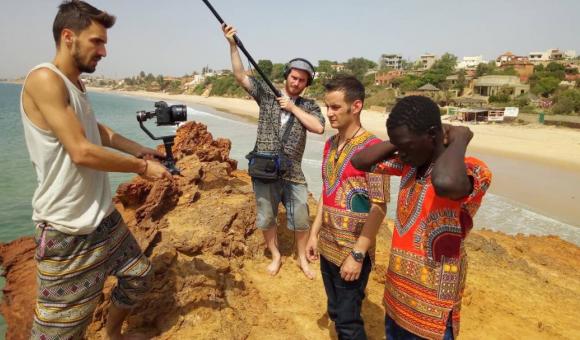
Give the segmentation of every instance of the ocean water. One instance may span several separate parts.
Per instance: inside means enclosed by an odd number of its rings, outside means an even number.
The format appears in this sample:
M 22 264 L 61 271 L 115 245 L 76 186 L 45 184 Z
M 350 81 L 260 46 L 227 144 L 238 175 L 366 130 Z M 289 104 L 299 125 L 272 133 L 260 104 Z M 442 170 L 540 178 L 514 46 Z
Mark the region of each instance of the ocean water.
M 33 234 L 33 225 L 31 221 L 31 198 L 36 185 L 36 176 L 31 165 L 24 141 L 19 110 L 20 85 L 0 83 L 0 242 L 8 242 L 22 236 Z M 509 233 L 521 233 L 543 235 L 554 234 L 580 246 L 580 226 L 568 224 L 543 215 L 505 197 L 488 193 L 475 221 L 475 228 L 484 227 Z M 137 110 L 152 110 L 154 101 L 145 99 L 113 94 L 88 93 L 99 121 L 127 137 L 152 147 L 159 144 L 152 140 L 139 128 L 135 116 Z M 239 168 L 243 169 L 248 166 L 244 157 L 253 147 L 256 129 L 255 124 L 237 116 L 221 112 L 200 105 L 188 106 L 188 119 L 206 124 L 214 137 L 224 137 L 232 140 L 231 157 L 239 161 Z M 321 190 L 321 155 L 324 142 L 327 137 L 309 134 L 303 162 L 303 167 L 311 192 L 318 198 Z M 388 208 L 388 217 L 393 218 L 396 202 L 396 193 L 399 183 L 398 178 L 392 178 L 392 187 L 393 191 L 392 200 Z M 130 179 L 133 174 L 111 174 L 111 187 L 114 192 L 119 184 Z M 151 125 L 151 130 L 158 135 L 166 134 L 175 128 L 158 128 Z M 4 323 L 0 319 L 0 339 L 4 334 Z M 493 169 L 494 164 L 487 163 Z

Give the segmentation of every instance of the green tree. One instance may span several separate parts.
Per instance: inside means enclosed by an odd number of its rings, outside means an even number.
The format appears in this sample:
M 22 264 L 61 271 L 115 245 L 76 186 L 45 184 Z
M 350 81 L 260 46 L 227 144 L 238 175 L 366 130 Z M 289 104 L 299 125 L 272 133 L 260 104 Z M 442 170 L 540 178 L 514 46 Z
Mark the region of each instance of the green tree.
M 408 74 L 400 78 L 397 78 L 392 81 L 392 85 L 401 89 L 403 92 L 416 90 L 418 88 L 424 85 L 425 85 L 424 81 L 416 75 L 412 75 Z
M 319 60 L 318 63 L 317 72 L 322 73 L 328 74 L 332 74 L 334 73 L 334 69 L 332 67 L 333 64 L 335 64 L 337 63 L 329 60 Z
M 565 71 L 565 66 L 561 64 L 555 62 L 551 62 L 546 66 L 545 70 L 548 72 L 554 73 L 557 72 L 561 72 Z
M 510 97 L 513 93 L 513 88 L 511 88 L 507 86 L 502 86 L 500 90 L 497 94 L 490 96 L 489 99 L 490 102 L 505 103 L 509 102 L 510 98 Z
M 454 86 L 454 89 L 458 90 L 459 97 L 460 96 L 461 96 L 466 85 L 466 74 L 465 69 L 460 69 L 457 75 L 458 77 L 457 82 Z
M 155 80 L 155 76 L 151 73 L 150 74 L 149 72 L 145 78 L 145 82 L 148 84 L 149 84 Z
M 166 86 L 165 81 L 163 75 L 162 76 L 161 74 L 156 77 L 156 81 L 159 85 L 159 86 L 162 91 L 165 87 Z
M 271 78 L 273 67 L 273 63 L 269 60 L 265 59 L 263 60 L 258 60 L 258 66 L 264 73 L 268 78 Z
M 279 63 L 275 63 L 272 68 L 271 75 L 272 81 L 277 82 L 283 82 L 284 80 L 284 74 L 285 64 Z
M 492 74 L 496 71 L 497 67 L 496 66 L 495 61 L 491 61 L 487 64 L 483 63 L 479 64 L 476 69 L 476 77 L 479 77 Z
M 555 104 L 552 109 L 553 114 L 563 114 L 580 113 L 580 89 L 567 89 L 555 96 Z
M 548 97 L 555 92 L 558 88 L 559 84 L 561 80 L 552 76 L 549 76 L 540 78 L 537 82 L 535 82 L 531 89 L 532 93 L 546 97 Z
M 436 61 L 430 69 L 426 71 L 422 78 L 425 83 L 430 83 L 438 87 L 439 87 L 445 82 L 447 77 L 451 75 L 454 71 L 457 64 L 457 57 L 449 53 L 445 53 L 440 59 Z
M 146 77 L 146 75 L 144 71 L 140 71 L 139 75 L 140 79 L 141 77 L 142 79 Z
M 377 67 L 376 63 L 370 60 L 360 57 L 362 58 L 352 58 L 347 61 L 345 65 L 349 72 L 362 82 L 364 79 L 364 77 L 369 70 L 369 69 L 373 69 Z

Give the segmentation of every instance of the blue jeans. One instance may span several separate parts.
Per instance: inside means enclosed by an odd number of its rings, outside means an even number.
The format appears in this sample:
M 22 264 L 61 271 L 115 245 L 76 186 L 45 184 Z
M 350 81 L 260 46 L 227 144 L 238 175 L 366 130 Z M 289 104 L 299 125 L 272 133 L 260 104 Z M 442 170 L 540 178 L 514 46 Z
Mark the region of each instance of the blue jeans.
M 420 340 L 425 339 L 408 331 L 397 324 L 393 319 L 386 315 L 385 324 L 386 340 Z M 451 313 L 448 318 L 447 325 L 443 340 L 454 340 Z
M 308 192 L 306 184 L 295 183 L 284 180 L 279 180 L 272 182 L 265 182 L 255 179 L 252 180 L 257 205 L 256 228 L 263 230 L 269 229 L 277 225 L 278 208 L 280 203 L 283 203 L 287 212 L 287 226 L 289 230 L 304 231 L 309 230 L 310 225 L 309 218 L 309 214 L 307 202 Z
M 365 296 L 365 290 L 371 270 L 371 262 L 368 256 L 365 257 L 359 279 L 354 281 L 346 281 L 341 278 L 340 273 L 340 267 L 320 256 L 320 260 L 322 277 L 328 300 L 328 313 L 331 320 L 334 321 L 337 335 L 340 340 L 366 340 L 367 338 L 364 327 L 364 322 L 361 315 L 362 303 Z

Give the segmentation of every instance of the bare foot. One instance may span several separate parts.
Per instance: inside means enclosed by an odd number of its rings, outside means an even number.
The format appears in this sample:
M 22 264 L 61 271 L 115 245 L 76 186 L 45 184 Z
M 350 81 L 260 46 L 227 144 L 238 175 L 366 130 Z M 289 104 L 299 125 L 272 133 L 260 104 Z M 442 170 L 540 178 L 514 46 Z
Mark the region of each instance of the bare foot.
M 281 256 L 273 256 L 272 262 L 267 266 L 267 270 L 270 275 L 273 276 L 277 275 L 277 274 L 279 271 L 282 263 L 281 258 Z
M 308 279 L 313 280 L 315 277 L 315 272 L 310 268 L 308 260 L 305 258 L 300 258 L 299 260 L 300 264 L 299 265 L 305 275 Z

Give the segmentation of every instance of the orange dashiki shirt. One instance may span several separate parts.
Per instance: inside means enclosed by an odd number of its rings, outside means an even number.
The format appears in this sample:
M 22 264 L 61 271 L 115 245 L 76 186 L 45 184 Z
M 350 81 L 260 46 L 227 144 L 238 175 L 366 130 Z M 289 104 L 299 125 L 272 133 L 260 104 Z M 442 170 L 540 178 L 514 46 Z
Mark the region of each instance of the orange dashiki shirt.
M 405 164 L 396 156 L 391 159 L 378 164 L 373 173 L 401 176 L 401 181 L 389 265 L 386 276 L 384 299 L 387 314 L 400 326 L 421 337 L 432 339 L 443 339 L 448 318 L 451 313 L 454 336 L 457 337 L 459 330 L 460 310 L 467 269 L 467 258 L 464 248 L 464 240 L 473 225 L 473 218 L 479 207 L 483 197 L 491 182 L 492 175 L 486 164 L 475 158 L 465 158 L 467 174 L 472 178 L 473 190 L 470 195 L 460 200 L 453 200 L 437 196 L 431 182 L 430 173 L 423 179 L 416 179 L 417 168 Z
M 322 171 L 323 186 L 322 190 L 323 212 L 323 219 L 319 237 L 319 243 L 318 247 L 321 255 L 334 264 L 340 266 L 351 251 L 359 236 L 366 221 L 372 203 L 388 203 L 389 195 L 390 176 L 380 175 L 365 172 L 355 169 L 350 162 L 352 157 L 363 148 L 382 142 L 375 136 L 367 131 L 362 134 L 350 140 L 341 151 L 337 150 L 338 135 L 329 138 L 324 147 Z M 370 258 L 374 263 L 374 247 L 367 252 Z

